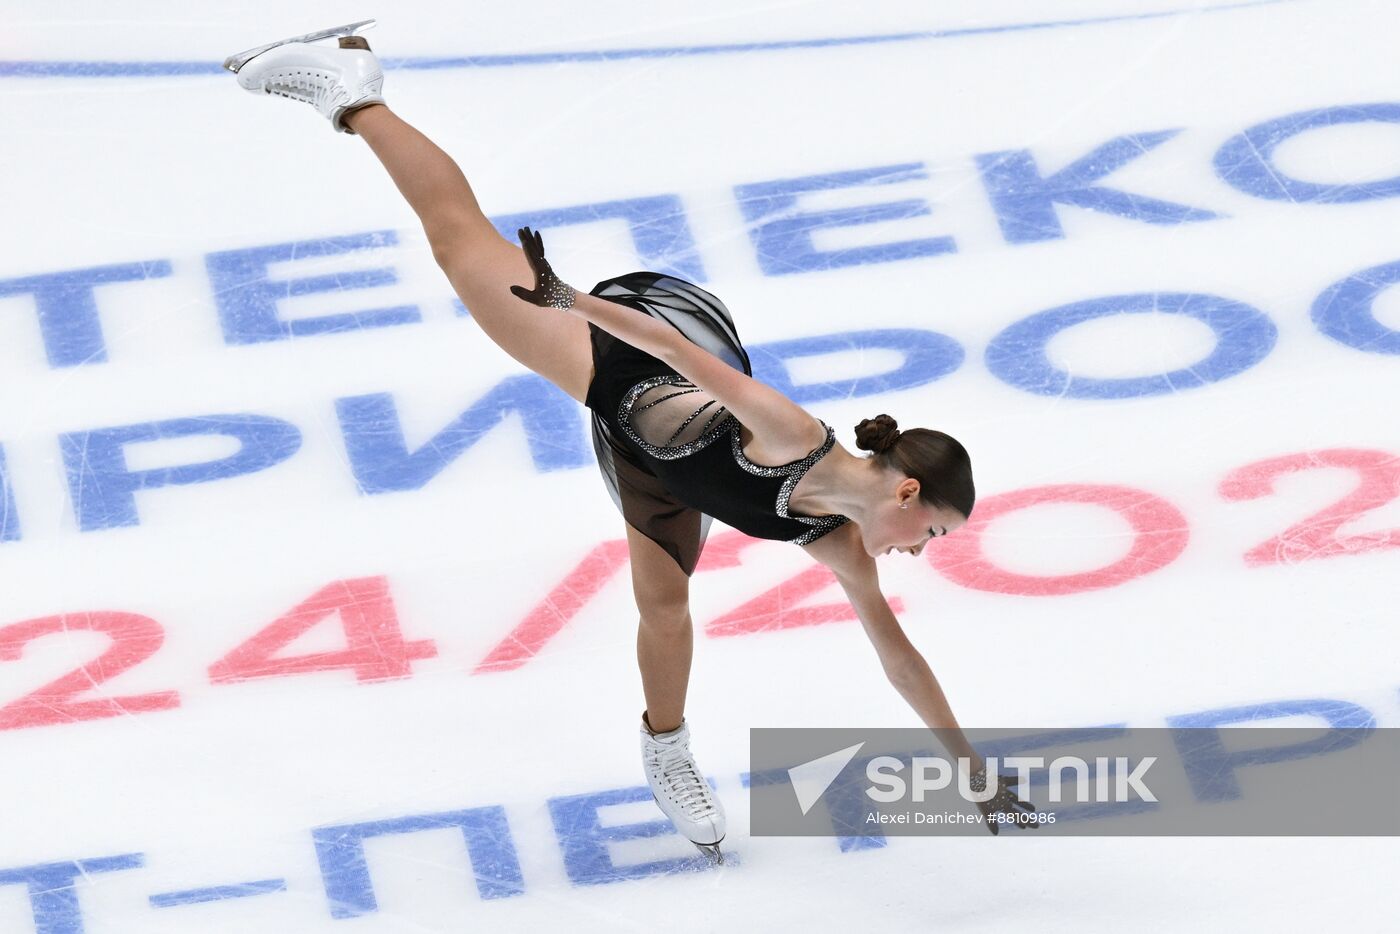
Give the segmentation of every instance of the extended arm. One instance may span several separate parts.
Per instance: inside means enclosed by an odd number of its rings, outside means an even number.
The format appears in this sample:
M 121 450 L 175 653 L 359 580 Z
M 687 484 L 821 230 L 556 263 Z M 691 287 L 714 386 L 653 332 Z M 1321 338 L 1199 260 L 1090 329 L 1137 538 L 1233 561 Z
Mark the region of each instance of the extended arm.
M 511 293 L 530 303 L 568 310 L 631 345 L 659 359 L 718 401 L 756 436 L 762 436 L 769 452 L 791 449 L 797 458 L 821 444 L 826 436 L 818 420 L 776 389 L 738 370 L 691 342 L 673 327 L 649 315 L 607 300 L 581 293 L 559 280 L 546 260 L 540 234 L 523 227 L 518 231 L 522 246 L 537 276 L 534 290 L 512 285 Z
M 849 524 L 802 547 L 814 558 L 831 569 L 845 591 L 877 653 L 889 681 L 940 740 L 952 758 L 968 760 L 969 788 L 977 794 L 986 790 L 988 777 L 983 771 L 986 765 L 961 730 L 942 690 L 922 654 L 909 641 L 880 589 L 875 559 L 864 551 L 857 529 Z M 1013 788 L 1017 780 L 998 774 L 996 787 L 988 798 L 975 803 L 986 819 L 986 828 L 996 836 L 1002 815 L 1014 817 L 1020 827 L 1039 827 L 1025 817 L 1036 813 L 1035 808 L 1018 797 Z
M 908 639 L 880 589 L 874 565 L 872 557 L 864 570 L 835 572 L 876 651 L 884 671 L 891 684 L 940 740 L 951 756 L 969 759 L 969 771 L 975 772 L 983 766 L 983 761 L 964 735 L 936 678 L 922 654 Z

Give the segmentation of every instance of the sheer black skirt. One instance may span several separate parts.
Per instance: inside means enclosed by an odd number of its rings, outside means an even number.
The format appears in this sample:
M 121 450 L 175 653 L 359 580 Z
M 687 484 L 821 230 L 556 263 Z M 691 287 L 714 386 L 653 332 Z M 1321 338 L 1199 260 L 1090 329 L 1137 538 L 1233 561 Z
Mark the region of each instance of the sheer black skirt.
M 585 403 L 592 412 L 592 438 L 597 461 L 606 486 L 624 520 L 668 552 L 687 576 L 693 574 L 713 518 L 676 498 L 648 466 L 646 455 L 618 424 L 618 410 L 624 396 L 641 381 L 661 375 L 680 375 L 666 363 L 589 323 L 594 372 Z M 750 360 L 737 335 L 730 312 L 717 297 L 685 280 L 654 272 L 636 272 L 598 283 L 590 293 L 645 313 L 676 327 L 686 338 L 747 375 L 753 375 Z

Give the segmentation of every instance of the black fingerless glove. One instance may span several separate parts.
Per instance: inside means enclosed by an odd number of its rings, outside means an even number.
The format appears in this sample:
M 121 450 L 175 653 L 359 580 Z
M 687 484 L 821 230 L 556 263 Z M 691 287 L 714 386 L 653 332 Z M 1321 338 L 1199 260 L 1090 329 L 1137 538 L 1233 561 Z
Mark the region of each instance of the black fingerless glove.
M 992 835 L 998 835 L 1001 821 L 991 818 L 995 814 L 1004 814 L 1019 818 L 1023 815 L 1034 815 L 1038 813 L 1033 806 L 1019 798 L 1013 787 L 1019 779 L 998 775 L 998 790 L 991 798 L 985 801 L 974 802 L 987 820 L 987 826 Z M 985 765 L 969 776 L 969 790 L 981 793 L 988 785 Z M 1024 828 L 1038 828 L 1041 824 L 1035 820 L 1024 820 L 1016 819 L 1016 826 Z
M 567 309 L 573 308 L 576 292 L 556 276 L 546 259 L 540 234 L 527 227 L 522 227 L 517 231 L 524 251 L 535 274 L 535 289 L 527 290 L 519 286 L 511 286 L 511 292 L 521 299 L 537 306 Z

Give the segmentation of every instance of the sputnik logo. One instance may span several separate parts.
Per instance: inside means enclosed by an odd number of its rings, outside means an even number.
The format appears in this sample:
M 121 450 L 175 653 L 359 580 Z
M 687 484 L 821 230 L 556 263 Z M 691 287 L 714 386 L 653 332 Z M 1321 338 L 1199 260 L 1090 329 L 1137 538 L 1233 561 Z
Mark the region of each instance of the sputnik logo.
M 803 816 L 807 814 L 810 810 L 864 745 L 862 742 L 790 768 L 788 774 Z

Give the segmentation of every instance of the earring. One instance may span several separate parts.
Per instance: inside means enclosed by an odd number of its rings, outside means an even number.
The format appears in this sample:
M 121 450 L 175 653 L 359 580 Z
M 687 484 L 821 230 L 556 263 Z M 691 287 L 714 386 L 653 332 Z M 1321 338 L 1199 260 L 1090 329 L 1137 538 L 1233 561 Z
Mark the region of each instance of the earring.
M 901 503 L 900 506 L 901 509 L 907 509 L 908 504 L 907 503 Z

